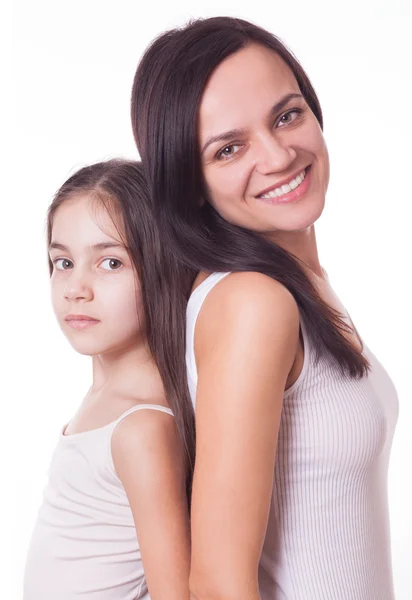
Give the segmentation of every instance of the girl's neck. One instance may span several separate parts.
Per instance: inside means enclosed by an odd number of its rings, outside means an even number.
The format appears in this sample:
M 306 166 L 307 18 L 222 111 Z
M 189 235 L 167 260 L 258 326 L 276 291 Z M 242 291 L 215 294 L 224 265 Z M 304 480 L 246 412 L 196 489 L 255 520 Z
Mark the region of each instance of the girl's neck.
M 121 348 L 108 353 L 93 356 L 93 382 L 91 392 L 100 393 L 106 390 L 115 390 L 123 395 L 133 397 L 137 394 L 142 397 L 160 397 L 164 396 L 162 381 L 146 342 L 144 341 L 131 347 Z

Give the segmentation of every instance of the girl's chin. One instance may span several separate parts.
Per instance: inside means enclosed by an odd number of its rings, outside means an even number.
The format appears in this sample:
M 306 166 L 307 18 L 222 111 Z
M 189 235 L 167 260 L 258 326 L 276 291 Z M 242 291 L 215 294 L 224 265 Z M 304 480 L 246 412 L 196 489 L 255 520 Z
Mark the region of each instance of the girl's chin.
M 92 357 L 97 356 L 103 357 L 105 356 L 109 359 L 115 359 L 134 351 L 139 347 L 139 339 L 137 335 L 132 339 L 128 339 L 114 340 L 112 344 L 107 344 L 107 340 L 103 343 L 96 340 L 78 340 L 68 339 L 73 349 L 79 354 Z
M 107 348 L 101 349 L 98 347 L 94 346 L 84 345 L 75 344 L 71 343 L 72 348 L 79 354 L 86 356 L 91 356 L 89 357 L 97 356 L 103 354 L 107 352 Z
M 67 336 L 70 343 L 73 349 L 78 353 L 85 356 L 94 356 L 106 354 L 112 352 L 117 347 L 119 347 L 114 344 L 109 346 L 107 343 L 102 343 L 96 340 L 90 339 L 86 339 L 86 335 L 83 340 L 78 338 L 81 337 L 76 335 L 77 339 L 74 339 L 75 336 Z

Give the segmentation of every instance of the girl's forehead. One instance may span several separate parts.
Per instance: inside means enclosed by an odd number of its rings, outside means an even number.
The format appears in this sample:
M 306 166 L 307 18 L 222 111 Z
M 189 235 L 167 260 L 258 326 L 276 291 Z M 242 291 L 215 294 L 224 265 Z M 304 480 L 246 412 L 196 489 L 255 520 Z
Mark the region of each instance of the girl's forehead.
M 52 239 L 64 244 L 63 238 L 68 243 L 74 244 L 78 247 L 82 245 L 91 245 L 102 242 L 115 240 L 119 243 L 123 243 L 122 236 L 123 232 L 120 220 L 111 204 L 102 201 L 97 197 L 87 193 L 83 194 L 77 194 L 65 200 L 57 209 L 53 217 L 52 228 Z

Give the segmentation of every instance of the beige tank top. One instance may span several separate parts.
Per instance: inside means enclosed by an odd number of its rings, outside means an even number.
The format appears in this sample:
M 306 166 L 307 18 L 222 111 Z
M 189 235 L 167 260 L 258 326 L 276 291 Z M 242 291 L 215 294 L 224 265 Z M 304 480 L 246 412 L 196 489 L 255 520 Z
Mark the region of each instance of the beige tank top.
M 143 409 L 157 410 L 173 415 L 171 410 L 162 406 L 147 404 L 133 406 L 112 423 L 94 430 L 66 436 L 62 432 L 53 455 L 49 471 L 49 479 L 32 537 L 27 559 L 24 584 L 24 600 L 133 600 L 149 598 L 132 512 L 123 486 L 115 471 L 111 450 L 111 438 L 116 426 L 130 414 Z
M 393 383 L 381 364 L 364 343 L 364 353 L 372 365 L 368 376 L 358 381 L 345 376 L 327 356 L 315 364 L 313 349 L 302 318 L 301 328 L 304 345 L 304 364 L 298 380 L 285 392 L 279 432 L 269 521 L 259 568 L 260 591 L 262 600 L 394 600 L 387 492 L 388 461 L 398 413 L 398 399 Z M 194 336 L 196 321 L 207 294 L 229 273 L 214 273 L 202 282 L 191 295 L 187 309 L 186 358 L 189 388 L 194 406 L 196 402 L 197 372 L 194 351 Z

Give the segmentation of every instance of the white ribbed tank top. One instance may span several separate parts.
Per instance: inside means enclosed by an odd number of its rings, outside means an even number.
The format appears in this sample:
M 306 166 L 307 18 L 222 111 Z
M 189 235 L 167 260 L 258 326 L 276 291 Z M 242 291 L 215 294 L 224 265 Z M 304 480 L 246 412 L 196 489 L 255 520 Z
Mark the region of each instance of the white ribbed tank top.
M 324 358 L 315 364 L 314 353 L 301 318 L 301 328 L 304 345 L 304 364 L 298 380 L 285 392 L 279 431 L 272 498 L 268 526 L 259 568 L 259 583 L 262 600 L 394 600 L 387 495 L 387 473 L 391 445 L 398 414 L 398 401 L 395 388 L 384 368 L 364 344 L 364 352 L 371 364 L 371 370 L 366 378 L 356 380 L 344 376 L 331 360 Z M 201 283 L 191 295 L 187 309 L 186 359 L 189 385 L 193 406 L 196 400 L 197 374 L 194 351 L 194 334 L 197 317 L 208 292 L 229 273 L 214 273 Z
M 116 420 L 101 428 L 66 436 L 62 432 L 52 458 L 49 470 L 49 480 L 44 493 L 44 498 L 33 533 L 27 559 L 24 584 L 24 600 L 74 600 L 80 598 L 87 600 L 150 600 L 132 513 L 124 488 L 116 473 L 111 452 L 111 439 L 116 426 L 125 418 L 136 411 L 144 409 L 158 410 L 173 415 L 172 410 L 159 405 L 141 404 L 133 407 L 124 413 Z

